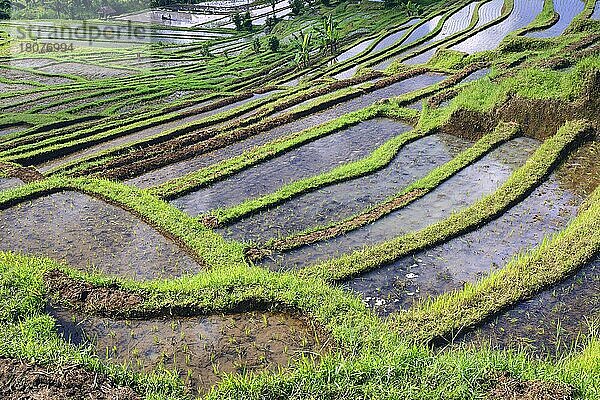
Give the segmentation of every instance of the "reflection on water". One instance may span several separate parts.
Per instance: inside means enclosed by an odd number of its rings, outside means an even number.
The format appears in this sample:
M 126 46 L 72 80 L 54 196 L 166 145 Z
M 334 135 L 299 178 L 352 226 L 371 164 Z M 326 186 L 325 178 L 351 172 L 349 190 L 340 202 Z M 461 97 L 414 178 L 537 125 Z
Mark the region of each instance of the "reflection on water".
M 374 42 L 375 39 L 370 39 L 361 42 L 355 45 L 351 48 L 340 54 L 336 56 L 334 60 L 330 61 L 329 65 L 332 65 L 336 63 L 340 63 L 345 61 L 361 53 Z
M 20 204 L 0 213 L 0 251 L 13 251 L 49 257 L 79 269 L 90 271 L 99 270 L 107 274 L 142 279 L 179 276 L 188 273 L 198 273 L 202 268 L 172 242 L 126 211 L 80 193 L 72 192 L 62 192 Z
M 596 20 L 600 20 L 600 1 L 597 0 L 595 6 L 594 11 L 591 17 L 591 18 Z
M 173 201 L 173 205 L 192 215 L 197 215 L 214 208 L 231 206 L 242 202 L 246 199 L 257 197 L 269 193 L 290 182 L 318 174 L 334 168 L 339 165 L 357 160 L 365 156 L 391 138 L 411 128 L 406 125 L 389 120 L 377 119 L 366 121 L 342 131 L 324 137 L 313 142 L 309 143 L 266 162 L 245 170 L 228 179 L 218 182 L 206 189 L 191 193 Z
M 465 282 L 474 282 L 490 271 L 503 267 L 516 253 L 534 248 L 540 244 L 544 236 L 552 234 L 564 229 L 570 220 L 575 217 L 582 199 L 560 188 L 556 179 L 553 177 L 538 188 L 527 198 L 495 220 L 474 231 L 451 240 L 445 243 L 365 274 L 346 283 L 345 287 L 361 294 L 367 303 L 382 315 L 410 307 L 415 300 L 419 300 L 461 288 Z
M 226 374 L 268 370 L 275 371 L 279 368 L 285 368 L 303 356 L 318 355 L 325 351 L 326 341 L 310 322 L 290 314 L 271 312 L 251 312 L 239 314 L 144 320 L 119 320 L 88 316 L 62 309 L 49 308 L 48 313 L 56 319 L 59 336 L 73 344 L 92 344 L 99 358 L 114 363 L 125 364 L 134 371 L 150 372 L 154 370 L 169 370 L 179 375 L 192 392 L 205 392 Z
M 483 344 L 489 344 L 492 348 L 509 349 L 522 349 L 538 357 L 557 356 L 572 350 L 581 350 L 576 347 L 585 344 L 584 337 L 590 333 L 589 325 L 600 322 L 600 258 L 596 258 L 593 262 L 584 267 L 572 277 L 536 295 L 532 299 L 523 302 L 461 338 L 458 342 L 479 347 Z
M 451 47 L 451 49 L 471 54 L 477 52 L 495 49 L 508 34 L 514 31 L 522 28 L 530 24 L 541 11 L 543 7 L 544 0 L 514 0 L 514 9 L 507 19 L 484 30 L 456 45 Z
M 334 106 L 298 119 L 289 123 L 278 126 L 268 131 L 260 133 L 245 140 L 241 140 L 218 150 L 150 172 L 127 182 L 140 187 L 155 185 L 200 169 L 226 159 L 240 155 L 244 151 L 290 134 L 304 130 L 330 121 L 352 111 L 361 109 L 379 100 L 401 95 L 410 92 L 438 83 L 447 76 L 439 74 L 425 74 L 404 80 L 344 102 L 340 102 Z
M 418 48 L 421 48 L 436 42 L 441 41 L 467 28 L 471 21 L 477 3 L 471 3 L 449 17 L 445 22 L 440 32 L 434 37 Z M 403 63 L 410 65 L 422 64 L 428 62 L 433 56 L 437 50 L 437 47 L 403 61 Z M 411 50 L 407 52 L 412 52 L 415 50 Z
M 474 29 L 480 28 L 482 26 L 500 17 L 502 12 L 502 8 L 504 4 L 504 0 L 493 0 L 482 5 L 479 9 L 479 19 Z
M 260 242 L 302 231 L 311 227 L 324 225 L 350 217 L 370 206 L 380 202 L 397 193 L 411 183 L 423 177 L 434 168 L 449 161 L 461 151 L 468 147 L 471 143 L 450 135 L 441 134 L 426 137 L 408 144 L 402 148 L 388 166 L 379 171 L 369 175 L 326 187 L 290 200 L 274 208 L 249 217 L 223 230 L 223 234 L 231 238 Z
M 443 16 L 440 15 L 429 20 L 424 23 L 415 29 L 407 38 L 403 43 L 403 46 L 408 45 L 422 38 L 430 33 L 437 27 L 439 23 Z M 406 54 L 406 52 L 400 55 L 394 56 L 388 59 L 387 59 L 372 68 L 378 70 L 383 70 L 387 68 L 392 62 Z
M 549 38 L 558 36 L 562 34 L 576 16 L 584 10 L 585 4 L 583 0 L 554 0 L 554 9 L 560 16 L 559 21 L 549 28 L 544 30 L 531 32 L 525 35 L 529 37 L 544 38 Z
M 501 146 L 477 162 L 464 169 L 439 186 L 435 190 L 409 205 L 384 217 L 376 222 L 343 235 L 314 245 L 310 245 L 275 256 L 273 260 L 266 261 L 269 267 L 275 269 L 296 269 L 324 259 L 330 258 L 359 249 L 364 246 L 380 243 L 406 233 L 419 230 L 446 218 L 451 214 L 467 207 L 483 197 L 492 193 L 507 180 L 518 167 L 522 166 L 540 143 L 529 138 L 517 138 Z

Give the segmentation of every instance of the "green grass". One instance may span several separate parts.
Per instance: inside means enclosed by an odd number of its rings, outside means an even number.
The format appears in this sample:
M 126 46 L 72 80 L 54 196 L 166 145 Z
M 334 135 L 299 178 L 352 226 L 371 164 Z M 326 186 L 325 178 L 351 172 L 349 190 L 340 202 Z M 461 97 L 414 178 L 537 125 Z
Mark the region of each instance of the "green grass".
M 570 223 L 568 227 L 552 238 L 546 238 L 539 247 L 533 251 L 517 256 L 503 268 L 489 275 L 475 284 L 468 284 L 460 291 L 442 295 L 434 300 L 412 308 L 408 312 L 397 315 L 393 323 L 402 331 L 425 341 L 441 337 L 449 337 L 452 333 L 477 324 L 504 309 L 562 280 L 576 271 L 580 266 L 592 261 L 600 251 L 600 187 L 588 198 L 588 206 Z
M 369 246 L 346 255 L 309 266 L 300 271 L 301 276 L 314 276 L 330 281 L 339 281 L 392 262 L 415 251 L 424 249 L 472 230 L 484 223 L 497 217 L 526 196 L 543 181 L 561 159 L 589 133 L 590 127 L 582 122 L 570 124 L 542 144 L 524 166 L 516 170 L 505 183 L 492 194 L 484 197 L 462 211 L 453 214 L 445 220 L 433 224 L 422 230 L 404 235 L 380 244 Z
M 333 229 L 333 234 L 328 234 L 319 240 L 328 239 L 346 233 L 372 222 L 394 211 L 404 207 L 421 198 L 457 173 L 482 157 L 498 146 L 515 137 L 519 134 L 518 126 L 510 124 L 500 124 L 493 133 L 486 134 L 472 146 L 458 155 L 450 161 L 434 169 L 424 177 L 407 186 L 396 194 L 379 203 L 372 206 L 349 218 L 321 227 L 310 228 L 302 232 L 279 239 L 272 239 L 266 242 L 265 247 L 271 249 L 276 249 L 280 251 L 286 251 L 306 243 L 301 238 L 317 232 L 326 232 Z M 412 195 L 393 208 L 378 213 L 376 219 L 370 218 L 358 224 L 355 222 L 373 211 L 384 208 L 388 204 L 404 198 Z
M 573 273 L 600 251 L 600 188 L 588 199 L 587 205 L 562 233 L 545 240 L 538 248 L 513 259 L 505 268 L 458 292 L 446 294 L 385 321 L 368 310 L 360 298 L 328 282 L 344 279 L 406 254 L 470 231 L 501 214 L 535 188 L 588 130 L 583 122 L 570 122 L 542 145 L 523 167 L 515 172 L 499 190 L 465 210 L 419 232 L 297 272 L 276 273 L 250 265 L 244 260 L 242 243 L 229 242 L 190 217 L 157 198 L 177 195 L 209 184 L 311 140 L 375 116 L 413 119 L 417 113 L 406 113 L 402 106 L 450 87 L 459 92 L 447 108 L 424 107 L 415 134 L 434 133 L 459 109 L 493 113 L 512 95 L 530 99 L 551 99 L 578 104 L 591 76 L 600 70 L 597 55 L 578 62 L 572 71 L 553 71 L 536 67 L 506 68 L 501 66 L 525 56 L 533 63 L 561 53 L 560 49 L 584 35 L 577 34 L 542 45 L 531 40 L 527 47 L 510 46 L 510 38 L 500 50 L 470 57 L 444 50 L 428 66 L 451 73 L 476 61 L 490 61 L 496 66 L 490 77 L 468 85 L 437 85 L 361 110 L 329 123 L 243 153 L 249 158 L 237 157 L 145 192 L 100 179 L 56 177 L 0 192 L 0 209 L 58 191 L 75 190 L 102 199 L 132 212 L 206 263 L 206 268 L 196 275 L 148 282 L 85 273 L 51 260 L 0 252 L 0 355 L 52 366 L 77 364 L 108 374 L 118 382 L 138 389 L 146 399 L 188 400 L 182 383 L 170 372 L 136 374 L 119 365 L 100 361 L 91 348 L 69 346 L 58 337 L 54 320 L 45 313 L 47 293 L 43 281 L 44 272 L 58 268 L 76 279 L 100 286 L 112 285 L 144 295 L 141 310 L 149 312 L 187 310 L 200 314 L 228 312 L 246 303 L 268 303 L 295 310 L 322 325 L 330 334 L 336 346 L 315 365 L 306 360 L 290 370 L 251 376 L 229 376 L 207 396 L 216 399 L 325 399 L 350 398 L 381 399 L 484 399 L 491 379 L 502 370 L 520 379 L 564 382 L 578 389 L 578 399 L 595 400 L 600 396 L 600 345 L 597 332 L 591 332 L 582 351 L 556 360 L 534 360 L 523 353 L 462 348 L 430 349 L 425 343 L 466 326 L 472 326 Z M 289 47 L 282 54 L 209 59 L 197 66 L 168 69 L 175 76 L 157 84 L 164 72 L 141 68 L 142 76 L 93 82 L 83 80 L 51 89 L 53 93 L 92 93 L 116 85 L 126 85 L 140 95 L 134 100 L 151 99 L 172 89 L 192 88 L 212 91 L 206 96 L 225 95 L 236 89 L 256 85 L 268 69 L 290 58 Z M 117 101 L 99 122 L 81 122 L 71 127 L 43 129 L 66 115 L 26 117 L 37 127 L 0 139 L 1 145 L 23 140 L 21 149 L 9 155 L 38 151 L 52 156 L 79 140 L 86 147 L 85 139 L 112 130 L 116 134 L 166 120 L 161 116 L 151 121 L 151 113 L 119 119 Z M 239 208 L 219 211 L 235 219 L 318 187 L 368 173 L 384 163 L 406 137 L 387 143 L 373 156 L 291 185 Z M 403 190 L 432 189 L 517 132 L 505 124 L 448 163 Z M 379 4 L 350 5 L 343 3 L 322 11 L 352 17 L 352 7 L 358 7 L 370 18 L 344 20 L 344 33 L 367 27 L 371 37 L 407 19 L 402 14 L 382 11 Z M 315 83 L 308 78 L 307 85 L 287 92 L 265 106 L 260 117 L 288 106 L 314 92 L 306 86 Z M 132 150 L 127 145 L 116 152 L 96 155 L 55 172 L 76 174 Z M 301 111 L 355 92 L 338 88 L 324 91 Z M 275 29 L 282 34 L 297 29 L 299 23 L 318 20 L 316 13 L 283 23 Z M 237 68 L 264 67 L 243 77 L 241 82 L 220 77 Z M 575 27 L 581 32 L 597 31 L 597 24 L 582 21 Z M 155 109 L 173 117 L 177 110 L 167 106 Z M 449 11 L 463 4 L 455 1 L 442 6 Z M 0 123 L 14 121 L 16 116 L 7 114 Z M 433 5 L 425 11 L 434 14 L 441 5 Z M 270 81 L 279 80 L 290 71 L 284 71 Z M 512 6 L 512 0 L 507 1 L 503 16 Z M 587 0 L 586 11 L 593 10 L 593 2 Z M 117 51 L 125 57 L 133 55 L 126 50 Z M 71 111 L 84 111 L 85 107 L 74 106 Z M 35 90 L 49 90 L 43 84 Z M 228 118 L 226 112 L 214 118 Z
M 223 161 L 211 166 L 204 168 L 180 178 L 176 178 L 149 190 L 153 195 L 163 198 L 172 198 L 202 187 L 266 160 L 291 149 L 356 124 L 360 122 L 378 116 L 379 106 L 372 106 L 345 115 L 339 118 L 315 127 L 289 135 L 247 151 L 240 155 Z

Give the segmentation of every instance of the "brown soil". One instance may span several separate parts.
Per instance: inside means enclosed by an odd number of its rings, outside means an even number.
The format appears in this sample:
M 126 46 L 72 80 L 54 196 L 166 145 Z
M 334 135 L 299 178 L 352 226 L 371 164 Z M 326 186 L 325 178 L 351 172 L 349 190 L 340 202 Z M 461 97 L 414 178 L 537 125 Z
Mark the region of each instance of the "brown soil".
M 506 373 L 497 378 L 493 388 L 489 393 L 487 399 L 490 400 L 570 400 L 574 398 L 574 389 L 567 385 L 559 383 L 536 381 L 524 381 L 513 378 Z
M 73 400 L 91 399 L 100 400 L 137 400 L 142 398 L 130 388 L 119 386 L 110 381 L 107 377 L 75 365 L 61 368 L 52 368 L 37 366 L 12 359 L 0 358 L 0 398 L 7 400 L 54 400 L 58 399 Z
M 448 122 L 440 130 L 441 132 L 472 140 L 476 140 L 481 137 L 482 132 L 490 132 L 500 121 L 510 121 L 518 123 L 521 127 L 525 135 L 542 141 L 553 135 L 568 121 L 578 119 L 589 119 L 597 131 L 600 126 L 597 116 L 600 105 L 600 73 L 595 72 L 589 79 L 584 95 L 579 99 L 570 103 L 558 100 L 536 100 L 526 99 L 516 96 L 511 96 L 501 105 L 491 112 L 483 113 L 467 110 L 458 110 L 453 113 Z
M 372 79 L 380 74 L 366 75 L 348 80 L 335 82 L 327 86 L 285 102 L 268 112 L 255 114 L 251 119 L 262 121 L 252 125 L 239 128 L 238 122 L 215 129 L 207 129 L 143 148 L 139 150 L 125 154 L 96 167 L 91 167 L 77 173 L 77 175 L 86 175 L 95 174 L 105 178 L 118 180 L 129 179 L 151 170 L 196 156 L 228 145 L 293 121 L 310 114 L 315 113 L 344 101 L 358 97 L 362 94 L 380 89 L 393 83 L 425 73 L 430 70 L 423 68 L 419 68 L 379 80 L 370 87 L 349 94 L 340 98 L 331 100 L 309 110 L 294 111 L 273 117 L 260 120 L 265 114 L 282 110 L 312 98 L 319 96 Z
M 433 96 L 428 99 L 428 105 L 433 108 L 437 108 L 443 103 L 446 101 L 450 100 L 456 96 L 459 92 L 457 89 L 451 88 L 437 94 Z
M 235 373 L 258 372 L 266 370 L 277 371 L 292 364 L 302 356 L 312 356 L 316 359 L 329 348 L 328 340 L 311 321 L 293 314 L 268 311 L 236 314 L 187 317 L 170 317 L 141 320 L 125 320 L 97 317 L 61 309 L 51 309 L 50 314 L 56 319 L 60 335 L 74 344 L 90 343 L 94 346 L 99 357 L 113 363 L 126 363 L 131 369 L 141 372 L 150 372 L 157 369 L 176 371 L 186 384 L 191 392 L 204 392 L 223 378 L 223 373 Z
M 125 315 L 136 309 L 142 304 L 143 300 L 142 296 L 122 290 L 114 285 L 103 287 L 97 287 L 85 282 L 73 279 L 64 273 L 58 270 L 51 270 L 44 275 L 44 281 L 47 289 L 50 296 L 76 309 L 103 315 L 113 314 Z
M 0 162 L 0 170 L 4 171 L 8 176 L 22 180 L 25 183 L 30 183 L 41 180 L 45 178 L 36 168 L 32 167 L 23 167 L 19 166 L 9 163 Z
M 563 168 L 560 168 L 557 173 L 559 184 L 564 187 L 584 197 L 589 196 L 600 184 L 600 141 L 594 141 L 585 144 L 575 151 L 573 155 L 567 159 Z

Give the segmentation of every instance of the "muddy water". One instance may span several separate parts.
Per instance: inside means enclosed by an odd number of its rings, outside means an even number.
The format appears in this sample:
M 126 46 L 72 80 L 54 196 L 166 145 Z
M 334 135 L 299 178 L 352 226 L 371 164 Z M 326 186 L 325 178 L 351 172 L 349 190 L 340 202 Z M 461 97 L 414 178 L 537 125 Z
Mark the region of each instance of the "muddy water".
M 112 77 L 118 77 L 127 76 L 133 74 L 135 71 L 124 69 L 108 68 L 95 65 L 71 62 L 66 62 L 64 63 L 52 64 L 38 68 L 39 70 L 53 74 L 75 75 L 90 79 L 100 79 Z
M 238 239 L 260 242 L 270 238 L 289 235 L 315 226 L 324 225 L 347 218 L 374 204 L 378 203 L 393 195 L 411 183 L 423 177 L 434 168 L 449 161 L 461 151 L 469 146 L 469 142 L 457 138 L 453 136 L 440 134 L 427 137 L 408 144 L 403 148 L 387 167 L 373 174 L 320 189 L 290 200 L 279 206 L 247 218 L 222 230 L 224 235 Z
M 544 30 L 531 32 L 526 35 L 527 37 L 548 38 L 555 37 L 561 35 L 577 15 L 581 13 L 584 10 L 585 4 L 583 0 L 554 0 L 554 9 L 560 16 L 559 21 L 549 28 Z
M 523 302 L 461 338 L 459 343 L 480 347 L 484 345 L 502 349 L 523 349 L 529 353 L 542 358 L 559 355 L 585 344 L 583 338 L 590 333 L 589 327 L 591 323 L 600 321 L 600 257 L 584 267 L 573 276 L 553 287 L 548 288 L 531 299 Z
M 23 183 L 20 179 L 14 178 L 6 178 L 0 177 L 0 191 L 1 191 L 14 188 L 23 185 Z
M 440 74 L 425 74 L 395 83 L 384 88 L 345 102 L 341 102 L 335 106 L 280 126 L 218 150 L 153 171 L 126 182 L 138 187 L 147 187 L 163 183 L 171 179 L 182 176 L 199 169 L 241 154 L 247 150 L 287 135 L 320 125 L 352 111 L 356 111 L 374 103 L 378 100 L 397 96 L 417 90 L 439 82 L 446 77 Z
M 62 158 L 49 161 L 39 165 L 38 168 L 43 172 L 60 166 L 81 158 L 106 150 L 151 137 L 165 131 L 202 119 L 243 105 L 249 102 L 266 96 L 268 94 L 255 94 L 253 97 L 243 100 L 212 110 L 188 116 L 180 119 L 146 128 L 132 134 L 109 140 Z M 197 105 L 184 109 L 183 111 L 190 109 L 198 109 L 208 103 L 201 103 L 201 105 Z M 238 120 L 253 113 L 255 111 L 250 111 L 232 120 Z
M 412 129 L 407 125 L 384 119 L 366 121 L 342 131 L 327 136 L 285 153 L 278 157 L 243 171 L 226 180 L 218 182 L 206 189 L 194 192 L 173 201 L 173 205 L 187 213 L 194 216 L 215 208 L 232 206 L 240 203 L 249 198 L 257 197 L 271 192 L 288 183 L 324 172 L 344 163 L 355 161 L 365 156 L 391 138 Z
M 404 46 L 408 45 L 422 38 L 427 35 L 435 29 L 439 23 L 443 16 L 437 16 L 417 27 L 406 39 L 402 44 Z M 387 68 L 392 62 L 406 55 L 406 52 L 405 52 L 387 59 L 372 68 L 378 70 L 383 70 Z
M 4 65 L 9 65 L 13 67 L 22 68 L 32 68 L 36 69 L 51 64 L 55 64 L 56 60 L 49 58 L 16 58 L 14 57 L 7 60 L 3 60 L 2 63 Z
M 225 373 L 259 372 L 267 370 L 276 371 L 280 368 L 285 368 L 303 356 L 313 356 L 324 353 L 328 345 L 325 338 L 311 322 L 293 315 L 274 312 L 252 312 L 240 314 L 206 316 L 169 319 L 137 320 L 117 320 L 79 315 L 62 309 L 49 309 L 50 314 L 56 319 L 60 335 L 74 344 L 93 344 L 99 357 L 103 360 L 114 363 L 127 364 L 132 370 L 145 372 L 165 370 L 175 371 L 183 380 L 192 392 L 204 392 L 220 380 Z
M 544 235 L 549 235 L 564 229 L 570 220 L 575 217 L 582 198 L 560 188 L 556 178 L 552 177 L 539 187 L 526 199 L 495 220 L 477 230 L 454 239 L 433 248 L 402 259 L 390 265 L 380 268 L 345 283 L 346 288 L 361 294 L 367 303 L 379 313 L 385 315 L 411 306 L 414 301 L 461 288 L 465 282 L 474 282 L 489 272 L 502 267 L 517 253 L 534 248 L 541 243 Z
M 594 141 L 583 145 L 566 161 L 564 167 L 558 170 L 557 176 L 561 187 L 585 197 L 589 196 L 600 184 L 600 142 Z
M 475 52 L 495 49 L 508 34 L 524 27 L 531 23 L 542 10 L 544 0 L 515 0 L 513 12 L 503 21 L 484 30 L 450 48 L 451 49 L 471 54 Z
M 272 260 L 266 261 L 266 265 L 273 269 L 296 269 L 321 260 L 334 257 L 359 249 L 364 246 L 380 243 L 406 233 L 419 230 L 446 218 L 451 214 L 467 207 L 486 195 L 491 194 L 508 179 L 515 170 L 524 164 L 526 160 L 537 148 L 539 142 L 526 138 L 517 138 L 501 146 L 477 162 L 464 169 L 442 184 L 432 192 L 404 208 L 394 212 L 369 225 L 316 245 L 307 246 L 282 254 L 275 255 Z
M 116 275 L 143 280 L 161 277 L 169 277 L 199 272 L 201 267 L 172 242 L 126 211 L 79 193 L 71 192 L 62 192 L 24 203 L 0 212 L 0 250 L 10 250 L 33 255 L 45 256 L 67 263 L 76 268 L 87 271 L 99 271 L 111 275 Z
M 0 128 L 0 136 L 8 135 L 14 133 L 24 130 L 32 126 L 33 125 L 25 124 L 18 124 L 20 125 L 15 125 L 2 128 Z
M 11 70 L 3 68 L 0 68 L 0 77 L 10 81 L 18 82 L 21 81 L 27 81 L 36 82 L 47 85 L 53 85 L 64 84 L 73 82 L 73 80 L 69 78 L 65 77 L 57 77 L 41 75 L 32 73 L 27 71 L 19 70 Z
M 430 44 L 441 41 L 467 28 L 471 22 L 475 9 L 476 3 L 470 3 L 449 17 L 443 25 L 441 30 L 438 34 L 423 45 L 418 47 L 423 47 Z M 437 50 L 437 46 L 420 54 L 403 61 L 404 64 L 413 65 L 427 63 L 433 56 Z M 414 51 L 410 49 L 407 53 Z

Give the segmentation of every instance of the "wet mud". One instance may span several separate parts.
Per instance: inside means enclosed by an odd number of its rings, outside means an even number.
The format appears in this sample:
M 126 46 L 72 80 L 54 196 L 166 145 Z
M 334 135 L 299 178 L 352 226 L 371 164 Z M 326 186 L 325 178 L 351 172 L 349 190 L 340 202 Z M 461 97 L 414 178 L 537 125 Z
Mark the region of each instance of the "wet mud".
M 203 268 L 175 244 L 131 214 L 121 209 L 77 192 L 61 192 L 26 202 L 0 212 L 0 250 L 17 252 L 49 257 L 79 269 L 90 272 L 96 272 L 142 280 L 198 273 Z
M 422 229 L 447 217 L 452 213 L 465 208 L 484 196 L 492 193 L 507 180 L 516 169 L 521 167 L 538 146 L 540 142 L 527 138 L 517 138 L 501 146 L 478 161 L 453 176 L 430 193 L 405 207 L 386 216 L 376 222 L 338 237 L 326 241 L 287 252 L 275 254 L 262 263 L 272 269 L 279 270 L 297 269 L 312 263 L 356 250 L 364 246 L 380 243 L 406 233 Z
M 49 312 L 57 321 L 57 328 L 60 335 L 72 344 L 92 344 L 100 358 L 108 362 L 123 364 L 136 371 L 147 372 L 169 370 L 179 375 L 191 392 L 203 393 L 220 380 L 225 373 L 255 373 L 263 371 L 276 371 L 291 365 L 302 357 L 318 357 L 330 344 L 314 323 L 295 315 L 273 311 L 223 315 L 143 320 L 119 320 L 84 315 L 60 308 L 49 308 Z

